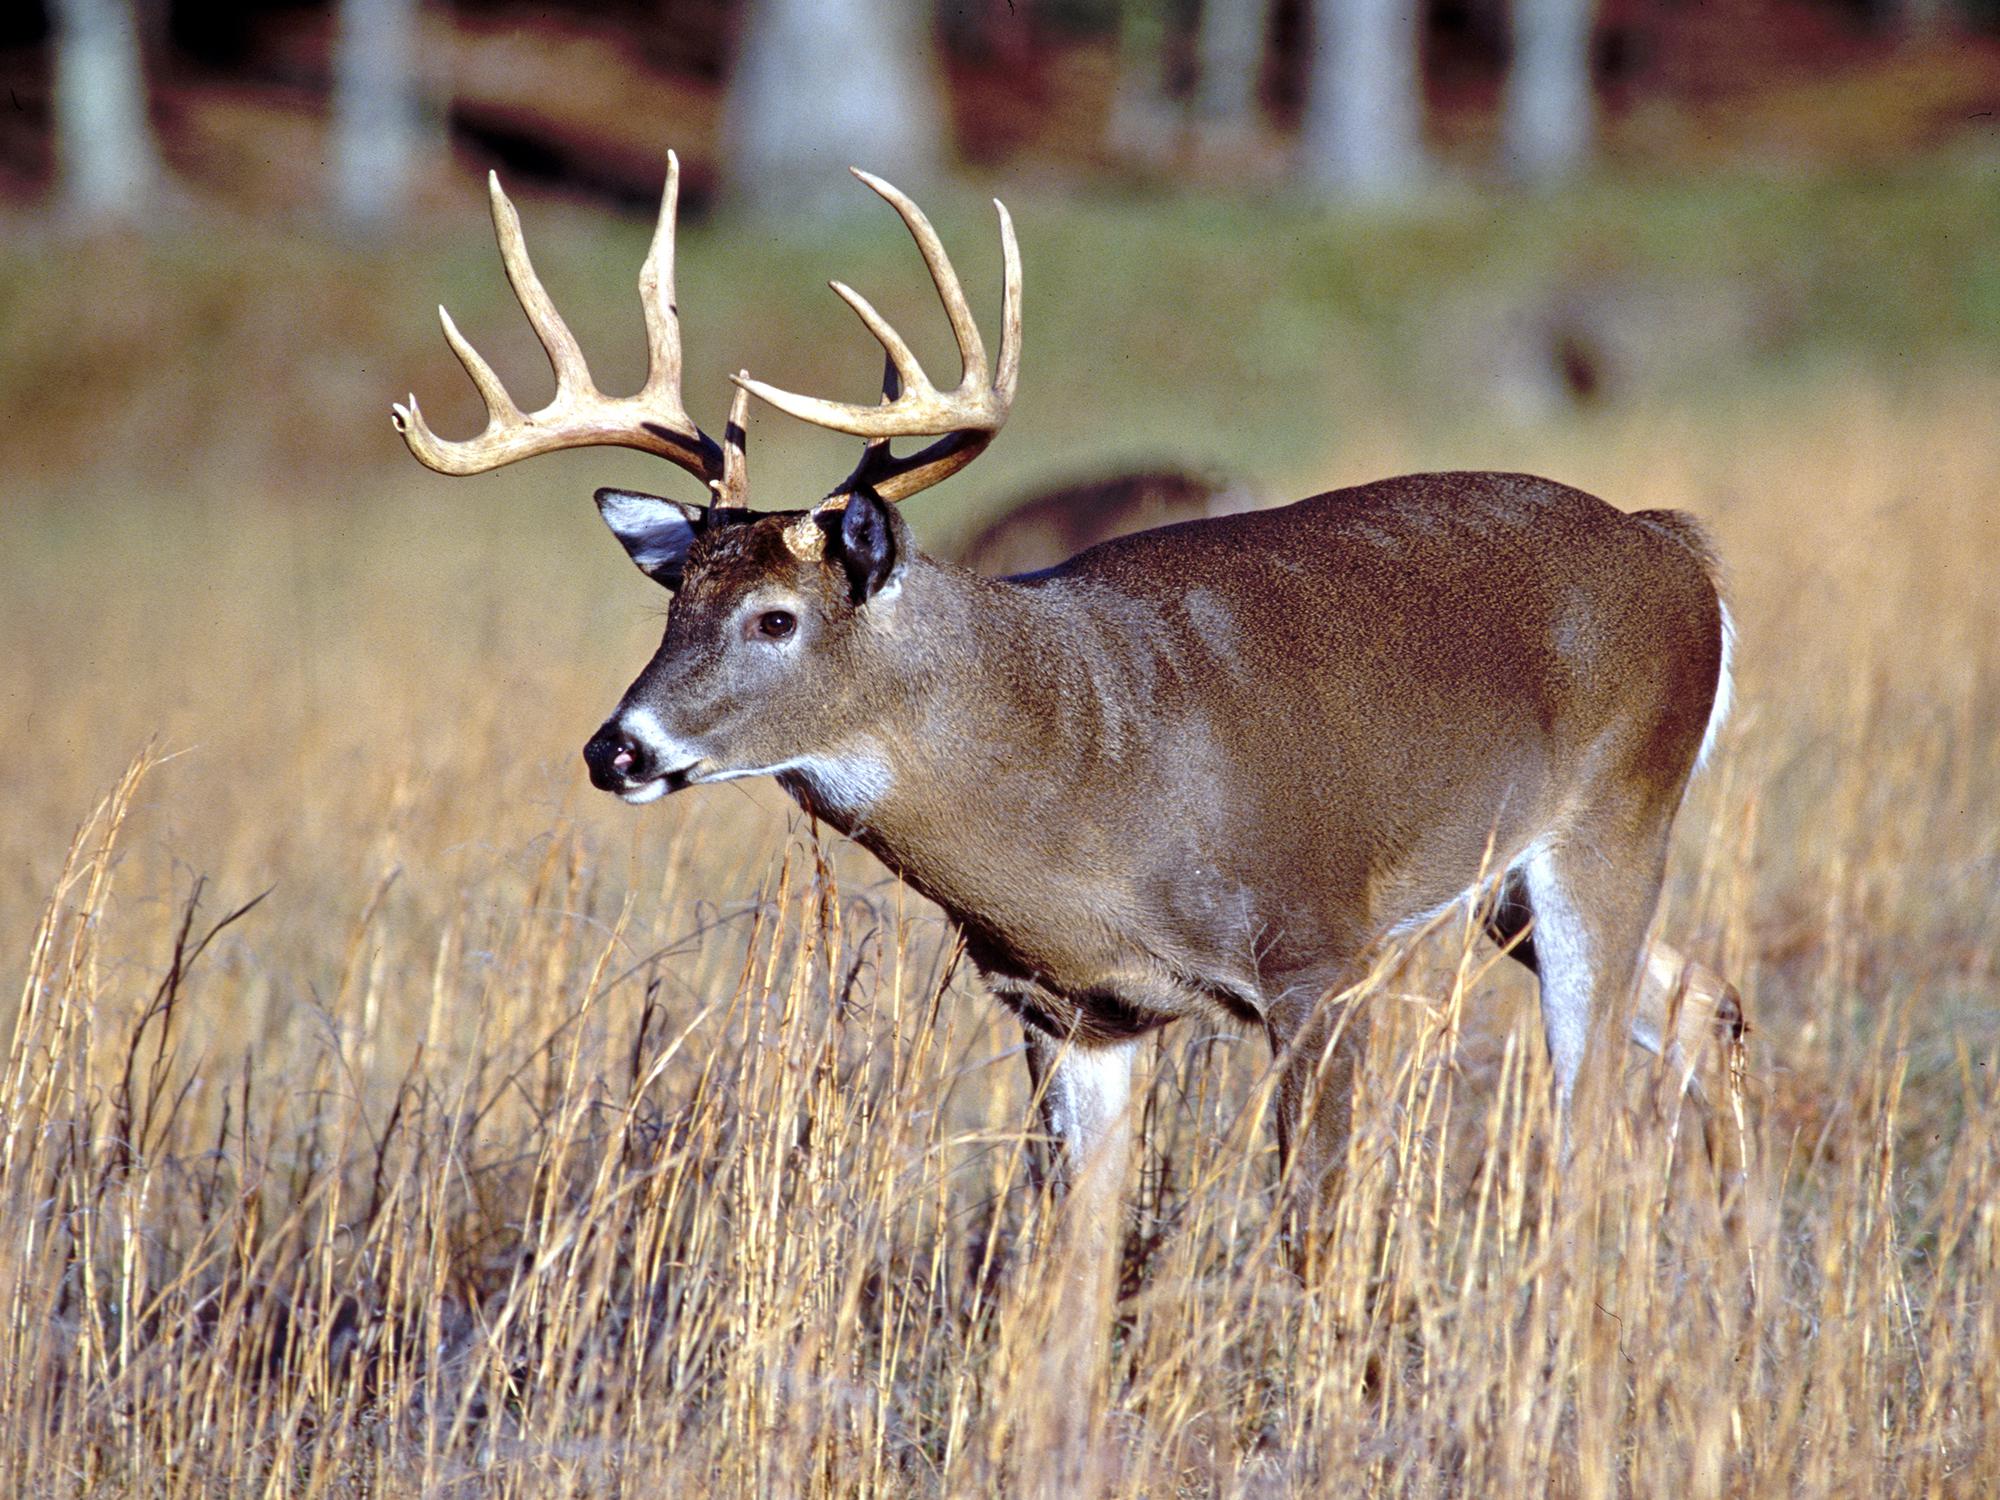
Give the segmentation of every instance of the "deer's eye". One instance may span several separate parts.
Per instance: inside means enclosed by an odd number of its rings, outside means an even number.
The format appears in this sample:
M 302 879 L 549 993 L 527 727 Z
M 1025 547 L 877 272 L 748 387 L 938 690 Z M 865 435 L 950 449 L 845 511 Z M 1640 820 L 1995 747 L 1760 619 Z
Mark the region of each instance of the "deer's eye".
M 790 637 L 796 629 L 797 621 L 792 613 L 781 610 L 769 610 L 760 614 L 754 623 L 755 633 L 762 638 L 774 641 L 781 641 Z

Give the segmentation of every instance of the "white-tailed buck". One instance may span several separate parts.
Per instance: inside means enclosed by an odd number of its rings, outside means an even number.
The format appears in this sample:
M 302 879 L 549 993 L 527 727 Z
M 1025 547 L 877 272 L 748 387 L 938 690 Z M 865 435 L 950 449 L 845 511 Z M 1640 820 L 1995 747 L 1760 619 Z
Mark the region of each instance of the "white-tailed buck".
M 618 443 L 670 459 L 711 488 L 703 505 L 603 489 L 597 505 L 636 564 L 674 594 L 661 648 L 584 751 L 593 783 L 636 804 L 700 784 L 766 774 L 948 912 L 993 991 L 1023 1020 L 1040 1105 L 1072 1175 L 1124 1143 L 1130 1071 L 1139 1039 L 1185 1015 L 1261 1029 L 1280 1061 L 1277 1129 L 1296 1203 L 1309 1207 L 1338 1160 L 1367 1011 L 1339 1003 L 1381 944 L 1459 901 L 1483 901 L 1492 934 L 1537 973 L 1554 1076 L 1567 1103 L 1597 1023 L 1628 1008 L 1661 884 L 1671 820 L 1728 707 L 1730 630 L 1709 545 L 1694 520 L 1670 511 L 1623 512 L 1563 484 L 1512 473 L 1441 473 L 1393 478 L 1272 508 L 1114 539 L 1037 575 L 993 580 L 923 555 L 895 506 L 975 459 L 1007 420 L 1021 359 L 1021 276 L 1013 229 L 1000 208 L 1004 290 L 999 358 L 990 361 L 961 285 L 923 213 L 890 185 L 860 174 L 905 220 L 936 283 L 964 368 L 955 389 L 936 388 L 899 335 L 858 293 L 834 284 L 888 353 L 882 404 L 842 405 L 741 378 L 722 444 L 683 411 L 672 269 L 677 167 L 670 167 L 657 233 L 640 278 L 653 360 L 637 397 L 605 398 L 529 264 L 514 210 L 494 182 L 493 211 L 508 274 L 558 375 L 551 405 L 524 415 L 446 317 L 444 331 L 491 409 L 487 431 L 463 443 L 436 438 L 412 402 L 395 416 L 413 454 L 442 473 L 469 474 L 557 448 Z M 864 442 L 860 464 L 823 500 L 752 510 L 743 457 L 744 393 Z M 892 439 L 934 439 L 898 457 Z

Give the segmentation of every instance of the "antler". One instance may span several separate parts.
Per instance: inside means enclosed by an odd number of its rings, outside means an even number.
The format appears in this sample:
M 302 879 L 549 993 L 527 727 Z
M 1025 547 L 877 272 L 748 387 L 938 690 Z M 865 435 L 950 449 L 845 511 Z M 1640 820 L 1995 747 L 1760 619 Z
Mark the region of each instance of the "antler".
M 747 441 L 748 393 L 739 387 L 733 394 L 726 425 L 720 477 L 710 482 L 714 505 L 726 510 L 743 510 L 749 507 L 747 472 Z
M 830 499 L 869 486 L 885 500 L 899 501 L 943 480 L 982 453 L 1007 419 L 1018 382 L 1021 346 L 1021 275 L 1018 246 L 1009 212 L 997 199 L 1004 267 L 1001 345 L 997 371 L 993 370 L 961 284 L 932 225 L 912 200 L 884 180 L 855 168 L 854 175 L 894 207 L 913 236 L 929 270 L 954 333 L 962 363 L 962 378 L 955 390 L 938 392 L 902 337 L 865 298 L 838 280 L 830 284 L 883 346 L 886 358 L 882 403 L 876 406 L 843 404 L 792 393 L 738 375 L 736 384 L 781 410 L 810 423 L 867 439 L 861 461 Z M 946 434 L 910 456 L 896 457 L 889 451 L 892 437 Z
M 557 392 L 547 407 L 523 414 L 491 368 L 462 335 L 444 308 L 438 309 L 445 337 L 487 404 L 489 423 L 480 436 L 464 441 L 440 440 L 425 422 L 414 395 L 392 408 L 394 424 L 417 460 L 444 474 L 465 475 L 487 471 L 542 453 L 583 446 L 626 446 L 669 460 L 713 485 L 724 478 L 723 449 L 692 422 L 682 406 L 680 333 L 673 278 L 679 163 L 670 151 L 667 180 L 654 238 L 638 279 L 648 337 L 649 373 L 642 390 L 630 397 L 606 397 L 595 387 L 577 340 L 560 315 L 530 262 L 517 212 L 501 188 L 496 174 L 488 174 L 492 214 L 506 274 L 555 372 Z

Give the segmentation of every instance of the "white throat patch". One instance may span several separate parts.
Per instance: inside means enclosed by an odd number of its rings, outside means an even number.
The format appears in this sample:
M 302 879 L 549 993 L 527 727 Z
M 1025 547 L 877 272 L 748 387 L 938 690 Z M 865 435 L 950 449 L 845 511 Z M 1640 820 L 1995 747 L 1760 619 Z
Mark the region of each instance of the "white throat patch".
M 837 756 L 805 755 L 772 770 L 794 775 L 804 784 L 815 805 L 835 813 L 858 815 L 868 812 L 888 794 L 894 783 L 893 771 L 873 749 Z
M 697 779 L 701 785 L 765 776 L 794 776 L 802 782 L 816 805 L 826 811 L 858 816 L 867 812 L 887 794 L 894 784 L 893 773 L 887 763 L 870 750 L 859 753 L 838 756 L 806 755 L 770 765 L 745 767 L 704 774 Z

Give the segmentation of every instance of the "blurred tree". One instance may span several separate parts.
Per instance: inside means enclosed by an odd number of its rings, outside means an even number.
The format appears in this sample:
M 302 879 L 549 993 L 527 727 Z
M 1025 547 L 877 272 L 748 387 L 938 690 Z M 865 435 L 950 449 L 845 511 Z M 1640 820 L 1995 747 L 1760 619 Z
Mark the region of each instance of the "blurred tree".
M 54 103 L 61 196 L 65 212 L 87 224 L 141 221 L 158 193 L 163 172 L 149 121 L 138 31 L 129 0 L 53 0 L 55 54 Z
M 1170 29 L 1167 0 L 1120 0 L 1118 14 L 1118 73 L 1107 123 L 1107 145 L 1115 156 L 1159 165 L 1171 157 L 1181 130 L 1181 111 L 1173 98 L 1168 77 Z
M 340 0 L 334 62 L 332 167 L 335 210 L 350 226 L 366 230 L 387 224 L 399 216 L 405 205 L 418 158 L 422 108 L 418 89 L 416 0 Z
M 1575 175 L 1589 159 L 1595 127 L 1591 72 L 1591 40 L 1595 0 L 1514 0 L 1512 18 L 1512 58 L 1504 89 L 1503 154 L 1509 170 L 1517 177 L 1536 186 L 1552 186 Z
M 1954 7 L 1950 0 L 1889 0 L 1889 12 L 1904 41 L 1921 45 L 1934 42 L 1948 29 L 1947 22 L 1953 18 Z
M 1421 27 L 1418 0 L 1310 0 L 1311 37 L 1305 110 L 1301 128 L 1301 177 L 1307 186 L 1331 198 L 1379 200 L 1406 194 L 1428 173 L 1422 137 L 1422 98 L 1419 65 Z
M 936 174 L 946 150 L 946 130 L 937 85 L 929 5 L 907 0 L 752 0 L 726 108 L 725 161 L 732 195 L 754 210 L 790 215 L 844 211 L 861 204 L 842 169 L 858 164 L 908 188 Z
M 1200 130 L 1209 143 L 1224 143 L 1250 135 L 1256 124 L 1259 85 L 1271 0 L 1203 0 L 1197 34 L 1198 76 L 1195 109 Z
M 955 57 L 971 60 L 998 70 L 1026 73 L 1035 67 L 1037 42 L 1036 9 L 1026 0 L 952 0 L 939 8 L 948 48 Z

